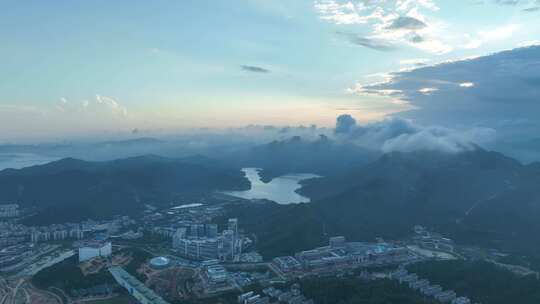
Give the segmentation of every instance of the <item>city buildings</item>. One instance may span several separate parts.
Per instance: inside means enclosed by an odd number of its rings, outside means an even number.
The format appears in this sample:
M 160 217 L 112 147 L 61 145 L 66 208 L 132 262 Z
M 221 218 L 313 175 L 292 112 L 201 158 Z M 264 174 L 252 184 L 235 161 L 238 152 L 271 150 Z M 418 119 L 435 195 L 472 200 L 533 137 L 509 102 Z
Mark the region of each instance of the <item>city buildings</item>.
M 263 294 L 267 296 L 274 304 L 274 301 L 278 301 L 282 303 L 293 304 L 313 304 L 314 301 L 305 297 L 302 293 L 298 284 L 293 284 L 289 290 L 283 290 L 273 287 L 269 287 L 262 290 Z
M 441 286 L 437 285 L 432 285 L 428 280 L 424 279 L 419 279 L 417 275 L 413 273 L 409 273 L 405 268 L 401 267 L 394 271 L 390 274 L 390 278 L 398 281 L 402 284 L 407 284 L 409 288 L 413 289 L 418 291 L 427 297 L 431 297 L 441 303 L 464 304 L 470 304 L 470 299 L 463 297 L 457 298 L 456 292 L 449 290 L 445 291 Z
M 231 230 L 237 238 L 238 234 L 238 219 L 234 218 L 232 218 L 228 220 L 228 230 Z
M 291 256 L 281 256 L 283 257 L 278 257 L 274 258 L 272 262 L 274 266 L 275 266 L 280 270 L 285 273 L 286 273 L 299 270 L 303 267 L 302 266 L 298 260 Z
M 327 270 L 338 269 L 342 267 L 359 266 L 377 266 L 398 264 L 413 260 L 417 257 L 411 253 L 407 248 L 396 246 L 386 243 L 374 243 L 346 242 L 345 237 L 331 237 L 328 246 L 322 247 L 300 252 L 295 255 L 296 260 L 300 263 L 303 269 L 308 270 Z
M 170 259 L 166 258 L 168 257 L 163 257 L 159 256 L 161 257 L 155 257 L 150 260 L 150 266 L 155 269 L 164 269 L 170 266 L 171 264 Z
M 207 224 L 205 225 L 206 231 L 206 236 L 210 238 L 214 238 L 218 236 L 218 225 L 216 224 Z
M 465 297 L 459 297 L 455 299 L 450 303 L 455 304 L 471 304 L 471 302 L 469 298 Z
M 456 292 L 449 290 L 451 291 L 447 291 L 441 292 L 435 295 L 435 299 L 440 302 L 443 303 L 449 303 L 456 299 Z
M 234 287 L 231 283 L 229 279 L 229 275 L 227 271 L 223 266 L 219 264 L 219 261 L 215 260 L 211 260 L 203 262 L 203 270 L 200 275 L 206 293 L 213 293 L 233 289 Z
M 270 303 L 270 299 L 268 297 L 264 297 L 260 296 L 262 295 L 256 294 L 252 291 L 245 293 L 238 296 L 238 303 L 241 304 L 266 304 Z
M 175 245 L 176 252 L 180 255 L 186 258 L 197 260 L 215 259 L 219 258 L 219 240 L 216 238 L 189 239 L 188 239 L 184 238 L 182 239 L 176 240 Z
M 109 271 L 117 282 L 128 291 L 128 293 L 136 299 L 142 304 L 169 304 L 141 282 L 120 267 L 110 267 Z
M 4 204 L 0 205 L 0 218 L 6 218 L 17 217 L 19 214 L 19 205 L 17 204 Z
M 242 240 L 238 234 L 238 219 L 229 219 L 228 224 L 228 229 L 224 230 L 221 234 L 218 231 L 218 226 L 215 224 L 192 224 L 188 227 L 177 228 L 172 235 L 172 247 L 180 256 L 191 259 L 198 260 L 218 259 L 221 260 L 234 260 L 236 256 L 242 254 Z
M 111 242 L 103 242 L 96 241 L 92 242 L 89 242 L 78 248 L 79 256 L 79 262 L 87 261 L 93 258 L 100 257 L 109 257 L 112 253 L 112 246 Z

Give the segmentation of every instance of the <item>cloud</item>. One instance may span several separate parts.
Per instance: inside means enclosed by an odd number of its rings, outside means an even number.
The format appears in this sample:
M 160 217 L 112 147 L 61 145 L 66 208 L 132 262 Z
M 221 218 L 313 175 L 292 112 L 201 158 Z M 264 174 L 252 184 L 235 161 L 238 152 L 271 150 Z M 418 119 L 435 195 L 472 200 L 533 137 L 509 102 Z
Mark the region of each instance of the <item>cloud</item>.
M 368 85 L 357 85 L 350 91 L 359 94 L 369 93 L 394 100 L 398 99 L 410 105 L 413 110 L 398 114 L 402 117 L 413 119 L 423 124 L 432 125 L 473 127 L 477 126 L 496 129 L 499 137 L 503 140 L 519 139 L 524 140 L 538 138 L 540 133 L 540 124 L 526 126 L 508 123 L 508 121 L 537 121 L 540 110 L 540 46 L 531 46 L 497 53 L 485 56 L 449 62 L 391 73 L 385 81 Z M 436 93 L 426 94 L 424 88 L 437 88 Z M 394 93 L 388 96 L 389 91 Z
M 495 4 L 511 6 L 525 5 L 536 4 L 540 4 L 540 1 L 536 0 L 493 0 L 493 1 Z
M 127 108 L 111 97 L 96 95 L 93 99 L 74 101 L 61 96 L 58 101 L 47 104 L 33 105 L 0 105 L 0 129 L 4 131 L 0 136 L 0 140 L 18 140 L 22 138 L 39 140 L 50 139 L 57 136 L 85 135 L 94 132 L 102 132 L 116 130 L 130 124 L 133 120 L 129 117 Z
M 471 82 L 462 82 L 464 83 L 460 83 L 459 86 L 465 88 L 470 88 L 475 86 L 475 84 Z
M 540 40 L 534 40 L 530 41 L 526 41 L 519 44 L 518 47 L 525 47 L 536 46 L 540 46 Z
M 484 128 L 476 128 L 469 130 L 461 131 L 440 127 L 423 127 L 417 133 L 407 134 L 403 134 L 394 138 L 385 141 L 381 149 L 384 152 L 390 152 L 395 151 L 408 152 L 422 150 L 433 151 L 437 151 L 449 153 L 457 153 L 476 149 L 477 145 L 488 144 L 496 140 L 496 132 L 494 129 Z
M 70 101 L 64 97 L 60 98 L 60 101 L 56 104 L 55 109 L 59 112 L 71 115 L 78 115 L 78 114 L 97 117 L 112 116 L 124 117 L 128 115 L 128 111 L 126 107 L 119 104 L 115 99 L 97 94 L 93 100 L 74 101 Z
M 338 32 L 337 34 L 345 37 L 350 43 L 372 49 L 380 51 L 393 51 L 397 49 L 396 47 L 383 40 L 373 39 L 354 34 L 348 33 Z
M 347 134 L 351 132 L 355 127 L 356 129 L 356 121 L 351 115 L 347 114 L 344 114 L 337 117 L 336 124 L 335 133 L 338 134 Z
M 505 5 L 509 5 L 514 6 L 524 2 L 526 1 L 516 0 L 495 0 L 494 2 L 497 4 Z
M 420 66 L 425 66 L 430 61 L 429 59 L 421 58 L 415 58 L 417 59 L 412 59 L 400 60 L 400 65 L 413 66 L 419 67 Z
M 418 90 L 418 92 L 424 94 L 424 95 L 428 95 L 437 91 L 438 91 L 438 88 L 430 87 L 425 87 L 427 88 L 422 88 Z
M 418 35 L 415 35 L 410 38 L 410 42 L 415 43 L 420 43 L 425 42 L 425 40 L 422 36 Z
M 377 49 L 387 50 L 389 46 L 397 47 L 403 45 L 415 48 L 435 54 L 444 54 L 454 49 L 440 38 L 446 36 L 441 22 L 430 17 L 426 14 L 440 9 L 430 0 L 400 0 L 396 1 L 378 0 L 363 0 L 354 2 L 345 0 L 317 0 L 314 6 L 319 15 L 321 20 L 339 25 L 355 25 L 357 30 L 359 24 L 364 34 L 360 35 L 357 44 Z M 375 40 L 377 44 L 373 46 Z
M 418 124 L 410 120 L 396 117 L 373 123 L 362 126 L 357 124 L 355 119 L 347 113 L 337 118 L 335 133 L 340 139 L 350 141 L 366 148 L 379 150 L 385 153 L 395 151 L 408 152 L 421 150 L 436 151 L 448 153 L 456 153 L 464 151 L 476 149 L 478 145 L 483 145 L 488 144 L 494 141 L 496 137 L 496 130 L 489 128 L 473 128 L 460 130 L 447 128 L 438 126 L 426 126 Z
M 415 18 L 406 16 L 400 16 L 392 21 L 391 24 L 386 27 L 386 29 L 395 30 L 405 29 L 406 30 L 419 30 L 424 28 L 428 26 L 423 22 Z
M 516 32 L 517 32 L 520 26 L 516 24 L 510 24 L 502 26 L 490 30 L 480 31 L 472 35 L 468 34 L 466 36 L 466 40 L 468 40 L 464 46 L 464 48 L 469 49 L 475 49 L 480 47 L 489 42 L 498 41 L 506 39 L 512 36 Z
M 258 66 L 242 65 L 241 64 L 241 69 L 244 71 L 256 73 L 270 73 L 270 70 Z
M 489 0 L 486 0 L 482 1 L 478 1 L 478 4 L 484 4 L 493 3 L 497 5 L 510 6 L 530 6 L 530 7 L 522 9 L 521 11 L 528 13 L 532 12 L 536 12 L 540 10 L 540 1 L 538 0 L 495 0 L 487 1 Z
M 371 12 L 366 14 L 362 13 L 366 8 L 366 1 L 362 1 L 357 4 L 356 5 L 349 1 L 339 1 L 328 0 L 324 1 L 316 1 L 314 7 L 320 14 L 320 19 L 328 21 L 338 24 L 364 24 L 376 19 L 380 18 L 380 11 L 375 11 L 375 7 L 371 7 Z

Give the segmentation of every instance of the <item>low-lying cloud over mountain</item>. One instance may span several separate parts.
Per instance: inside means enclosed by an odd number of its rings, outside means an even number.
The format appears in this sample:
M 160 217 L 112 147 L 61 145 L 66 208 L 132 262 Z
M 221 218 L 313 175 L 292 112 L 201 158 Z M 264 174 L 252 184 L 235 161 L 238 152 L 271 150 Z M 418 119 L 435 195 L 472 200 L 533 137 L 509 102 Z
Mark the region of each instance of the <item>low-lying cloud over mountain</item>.
M 393 73 L 388 81 L 362 87 L 355 90 L 360 93 L 366 92 L 387 96 L 392 91 L 391 98 L 408 103 L 416 109 L 401 115 L 427 125 L 460 126 L 467 128 L 479 127 L 495 129 L 503 141 L 511 140 L 516 137 L 526 140 L 538 138 L 540 127 L 538 116 L 540 109 L 540 46 L 533 46 L 506 51 L 486 56 L 450 62 Z M 526 151 L 514 151 L 519 154 Z
M 363 126 L 358 125 L 355 119 L 347 114 L 338 117 L 335 133 L 338 138 L 352 141 L 361 146 L 374 149 L 379 149 L 384 153 L 396 151 L 407 152 L 422 150 L 455 153 L 474 149 L 479 145 L 483 145 L 491 143 L 496 139 L 496 130 L 488 128 L 475 128 L 460 130 L 453 129 L 437 126 L 424 126 L 416 123 L 410 120 L 396 117 Z

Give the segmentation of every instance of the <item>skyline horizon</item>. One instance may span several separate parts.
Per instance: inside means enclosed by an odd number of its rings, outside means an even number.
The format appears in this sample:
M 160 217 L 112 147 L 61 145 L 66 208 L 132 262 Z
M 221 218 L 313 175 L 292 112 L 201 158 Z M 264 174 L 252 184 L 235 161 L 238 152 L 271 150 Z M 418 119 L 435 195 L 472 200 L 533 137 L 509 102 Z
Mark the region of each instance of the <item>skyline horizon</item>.
M 478 126 L 499 129 L 514 124 L 530 124 L 531 103 L 538 91 L 531 85 L 538 76 L 534 69 L 540 53 L 540 24 L 536 15 L 540 4 L 536 0 L 455 2 L 446 0 L 373 1 L 323 0 L 297 2 L 248 0 L 232 8 L 225 0 L 184 4 L 163 0 L 158 3 L 130 5 L 125 1 L 79 5 L 61 1 L 51 5 L 39 2 L 6 4 L 1 23 L 17 22 L 18 28 L 0 30 L 0 37 L 9 42 L 0 52 L 4 74 L 0 94 L 0 141 L 27 141 L 67 137 L 85 137 L 129 132 L 133 130 L 187 130 L 195 128 L 237 128 L 249 125 L 269 125 L 290 126 L 315 124 L 330 128 L 338 115 L 349 113 L 365 125 L 392 117 L 405 117 L 420 124 L 456 128 L 474 128 Z M 490 100 L 498 97 L 498 87 L 510 81 L 521 89 L 523 107 L 516 107 L 501 118 L 505 106 Z M 523 70 L 523 65 L 529 66 L 520 80 L 513 76 Z M 539 128 L 528 126 L 527 137 Z M 487 8 L 491 13 L 489 18 L 480 17 Z M 512 103 L 512 95 L 507 95 L 503 103 Z M 458 17 L 451 13 L 457 9 L 463 12 Z M 453 104 L 457 97 L 463 104 Z

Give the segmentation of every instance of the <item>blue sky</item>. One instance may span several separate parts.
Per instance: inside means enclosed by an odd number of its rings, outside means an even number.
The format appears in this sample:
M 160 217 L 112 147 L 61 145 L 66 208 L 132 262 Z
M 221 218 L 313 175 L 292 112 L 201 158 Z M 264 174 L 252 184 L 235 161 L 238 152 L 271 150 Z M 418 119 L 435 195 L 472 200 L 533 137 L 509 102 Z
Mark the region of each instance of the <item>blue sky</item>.
M 120 132 L 133 129 L 173 129 L 207 127 L 235 127 L 250 124 L 294 125 L 315 123 L 324 126 L 331 126 L 339 114 L 350 113 L 362 123 L 373 122 L 415 107 L 414 102 L 388 91 L 367 92 L 365 88 L 380 82 L 388 82 L 390 73 L 483 55 L 537 43 L 540 38 L 540 2 L 535 0 L 462 0 L 364 0 L 358 1 L 206 0 L 162 1 L 0 1 L 0 130 L 0 140 L 7 141 L 28 137 L 60 137 L 105 132 Z

